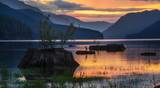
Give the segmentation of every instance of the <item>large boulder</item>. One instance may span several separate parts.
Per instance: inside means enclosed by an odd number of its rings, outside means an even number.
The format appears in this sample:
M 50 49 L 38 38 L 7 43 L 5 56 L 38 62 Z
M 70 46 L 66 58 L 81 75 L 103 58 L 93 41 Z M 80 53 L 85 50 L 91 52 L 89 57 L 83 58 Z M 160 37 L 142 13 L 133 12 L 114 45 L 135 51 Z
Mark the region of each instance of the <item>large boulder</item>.
M 25 56 L 24 56 L 22 60 L 18 66 L 21 70 L 23 70 L 22 74 L 23 72 L 25 76 L 28 79 L 38 79 L 46 77 L 50 77 L 54 75 L 64 74 L 66 72 L 70 72 L 72 75 L 74 71 L 78 66 L 79 65 L 74 59 L 72 53 L 63 49 L 57 49 L 53 48 L 55 49 L 28 49 Z M 29 68 L 30 72 L 29 70 L 30 73 L 28 74 L 26 73 L 29 73 L 24 70 L 26 70 L 28 71 Z

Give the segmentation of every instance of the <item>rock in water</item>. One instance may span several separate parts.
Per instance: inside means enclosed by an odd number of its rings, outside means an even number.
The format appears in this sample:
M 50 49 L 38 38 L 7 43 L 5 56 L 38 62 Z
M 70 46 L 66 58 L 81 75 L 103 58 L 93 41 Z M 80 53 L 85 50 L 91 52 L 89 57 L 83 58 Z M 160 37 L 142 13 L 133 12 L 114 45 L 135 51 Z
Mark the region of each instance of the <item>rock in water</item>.
M 126 48 L 125 47 L 123 44 L 110 44 L 106 45 L 99 45 L 91 46 L 90 45 L 89 50 L 93 51 L 91 50 L 96 51 L 102 51 L 115 52 L 125 51 Z
M 22 60 L 18 66 L 21 70 L 30 69 L 31 71 L 29 72 L 34 74 L 27 75 L 24 75 L 29 79 L 35 79 L 35 77 L 41 78 L 48 77 L 53 76 L 51 75 L 62 74 L 66 72 L 70 72 L 73 73 L 76 68 L 77 68 L 79 64 L 74 60 L 72 53 L 63 49 L 59 48 L 54 48 L 52 49 L 28 49 L 25 56 L 24 56 Z M 25 72 L 21 72 L 23 73 Z M 26 74 L 26 71 L 25 73 Z M 39 77 L 38 76 L 39 74 Z
M 160 88 L 160 85 L 156 86 L 153 88 Z

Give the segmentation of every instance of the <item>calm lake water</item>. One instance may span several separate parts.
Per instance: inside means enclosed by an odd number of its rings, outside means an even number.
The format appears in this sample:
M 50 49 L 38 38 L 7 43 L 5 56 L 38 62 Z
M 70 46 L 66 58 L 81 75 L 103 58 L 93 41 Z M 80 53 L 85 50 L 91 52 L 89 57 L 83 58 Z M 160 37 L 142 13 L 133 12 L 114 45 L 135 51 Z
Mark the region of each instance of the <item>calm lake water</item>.
M 78 55 L 74 54 L 74 56 L 76 60 L 80 65 L 76 70 L 74 74 L 75 77 L 97 77 L 112 78 L 118 76 L 126 75 L 139 74 L 160 74 L 160 48 L 144 47 L 135 48 L 129 47 L 131 48 L 127 48 L 126 51 L 122 52 L 113 52 L 97 51 L 96 54 L 92 55 Z M 153 52 L 157 54 L 156 56 L 143 56 L 140 54 L 145 52 Z
M 102 45 L 114 43 L 124 44 L 126 48 L 127 49 L 123 52 L 111 52 L 101 51 L 97 51 L 96 54 L 90 55 L 76 55 L 76 53 L 75 52 L 79 50 L 85 50 L 87 45 L 88 48 L 91 45 L 96 45 L 98 44 L 75 45 L 77 46 L 73 48 L 68 48 L 68 50 L 72 51 L 75 59 L 80 65 L 75 71 L 75 72 L 73 76 L 77 78 L 83 78 L 90 77 L 88 78 L 97 77 L 112 78 L 120 76 L 127 76 L 137 74 L 160 74 L 160 42 L 158 41 L 139 41 L 131 40 L 133 41 L 128 41 L 124 40 L 126 41 L 100 41 L 103 42 L 98 45 L 101 45 Z M 156 53 L 156 55 L 150 56 L 144 56 L 140 54 L 145 53 L 147 52 L 152 53 Z
M 160 74 L 160 42 L 159 40 L 151 41 L 137 41 L 133 40 L 135 41 L 102 41 L 98 42 L 90 41 L 81 41 L 83 42 L 78 41 L 78 43 L 75 42 L 73 47 L 66 47 L 66 50 L 68 50 L 72 52 L 76 61 L 81 65 L 75 70 L 73 77 L 80 78 L 90 78 L 99 77 L 112 79 L 120 77 L 126 77 L 136 75 L 141 75 L 142 78 L 151 77 L 148 79 L 153 79 L 152 75 L 155 75 L 157 79 L 156 82 L 160 82 L 159 78 Z M 15 68 L 23 57 L 25 53 L 26 49 L 33 45 L 32 41 L 31 43 L 25 42 L 10 42 L 12 43 L 6 42 L 1 42 L 0 47 L 1 48 L 0 53 L 0 66 L 6 65 L 10 67 L 11 68 Z M 126 48 L 127 49 L 123 52 L 114 52 L 98 51 L 93 55 L 79 55 L 75 54 L 76 51 L 81 50 L 85 50 L 85 47 L 89 47 L 91 45 L 104 45 L 113 43 L 124 44 Z M 149 52 L 156 53 L 156 55 L 154 56 L 143 56 L 140 54 L 145 52 Z M 101 87 L 94 87 L 97 88 L 103 88 Z M 147 88 L 149 87 L 145 87 L 143 88 Z

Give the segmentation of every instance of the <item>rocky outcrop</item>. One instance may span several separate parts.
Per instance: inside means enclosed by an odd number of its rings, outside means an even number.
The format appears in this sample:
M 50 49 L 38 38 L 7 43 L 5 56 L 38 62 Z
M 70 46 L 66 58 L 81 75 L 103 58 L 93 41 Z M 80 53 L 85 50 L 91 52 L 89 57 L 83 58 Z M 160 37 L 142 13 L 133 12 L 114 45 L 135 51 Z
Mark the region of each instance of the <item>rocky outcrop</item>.
M 28 49 L 25 56 L 24 56 L 22 60 L 18 66 L 19 68 L 23 70 L 27 69 L 31 70 L 29 74 L 30 75 L 24 75 L 29 79 L 34 79 L 35 77 L 40 78 L 48 77 L 58 74 L 62 74 L 66 72 L 70 72 L 73 73 L 75 69 L 76 69 L 79 64 L 74 60 L 72 53 L 63 49 L 57 49 L 53 48 L 55 49 Z M 22 72 L 25 74 L 26 74 L 26 72 Z M 32 73 L 34 74 L 31 74 Z M 36 74 L 38 75 L 35 75 Z

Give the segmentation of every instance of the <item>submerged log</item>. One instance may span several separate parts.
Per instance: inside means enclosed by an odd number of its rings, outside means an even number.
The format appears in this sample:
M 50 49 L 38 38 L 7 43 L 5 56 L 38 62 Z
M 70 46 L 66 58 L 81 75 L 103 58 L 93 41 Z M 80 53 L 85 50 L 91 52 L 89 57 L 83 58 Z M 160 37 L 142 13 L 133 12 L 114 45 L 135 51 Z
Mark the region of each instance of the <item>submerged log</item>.
M 145 52 L 140 54 L 143 56 L 156 56 L 156 53 L 152 52 Z
M 73 73 L 76 68 L 77 68 L 79 64 L 74 60 L 72 53 L 63 49 L 59 49 L 53 48 L 55 49 L 28 49 L 25 56 L 24 56 L 22 60 L 18 66 L 21 70 L 28 70 L 28 69 L 32 71 L 29 71 L 34 74 L 25 75 L 29 80 L 30 79 L 39 78 L 52 76 L 58 74 L 62 74 L 66 72 L 71 72 L 71 74 Z M 24 75 L 25 73 L 25 71 L 24 71 Z
M 95 51 L 77 51 L 76 54 L 79 55 L 84 55 L 91 54 L 95 54 Z
M 124 51 L 126 49 L 124 45 L 122 44 L 110 44 L 106 45 L 103 45 L 99 46 L 101 45 L 91 46 L 89 48 L 90 50 L 101 51 L 115 52 L 120 51 Z

